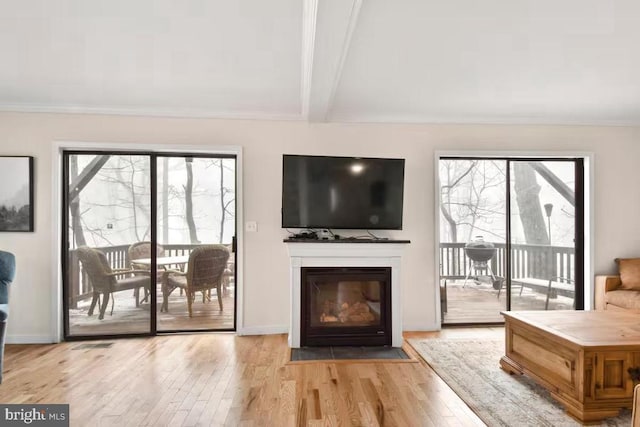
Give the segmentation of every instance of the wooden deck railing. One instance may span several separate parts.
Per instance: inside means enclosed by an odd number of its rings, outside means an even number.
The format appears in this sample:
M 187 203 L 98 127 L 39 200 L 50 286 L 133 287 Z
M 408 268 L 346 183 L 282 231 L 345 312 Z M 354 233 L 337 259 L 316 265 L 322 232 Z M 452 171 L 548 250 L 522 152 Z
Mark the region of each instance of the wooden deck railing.
M 83 270 L 78 258 L 76 250 L 70 250 L 69 255 L 68 273 L 69 305 L 70 308 L 77 308 L 78 302 L 91 297 L 93 292 L 91 282 L 86 274 Z M 130 264 L 128 253 L 128 249 L 130 245 L 119 245 L 115 246 L 99 247 L 95 248 L 105 253 L 112 269 L 128 268 Z M 167 244 L 163 245 L 164 251 L 164 256 L 179 256 L 188 255 L 199 245 L 189 244 Z
M 511 248 L 512 263 L 511 272 L 512 277 L 517 278 L 527 277 L 548 280 L 550 276 L 555 276 L 573 280 L 575 268 L 575 252 L 573 247 L 567 247 L 526 244 L 513 244 Z M 465 243 L 440 243 L 440 277 L 451 279 L 462 279 L 466 277 L 471 266 L 471 261 L 464 252 Z M 506 245 L 502 243 L 494 243 L 496 250 L 496 254 L 489 262 L 495 276 L 506 277 Z

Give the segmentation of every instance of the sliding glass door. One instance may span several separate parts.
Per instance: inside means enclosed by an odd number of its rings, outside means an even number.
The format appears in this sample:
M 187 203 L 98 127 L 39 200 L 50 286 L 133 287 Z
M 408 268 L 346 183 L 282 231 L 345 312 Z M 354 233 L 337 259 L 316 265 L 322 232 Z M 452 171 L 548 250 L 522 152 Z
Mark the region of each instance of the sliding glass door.
M 65 335 L 72 336 L 147 334 L 151 333 L 151 318 L 150 309 L 153 285 L 153 278 L 142 269 L 132 269 L 129 260 L 128 250 L 137 242 L 151 240 L 151 158 L 147 155 L 119 153 L 101 154 L 68 153 L 64 157 L 65 182 L 64 189 L 66 243 L 63 255 L 65 270 Z
M 235 330 L 236 294 L 235 252 L 236 158 L 231 156 L 179 155 L 166 156 L 155 153 L 103 152 L 65 152 L 63 156 L 64 168 L 63 199 L 64 243 L 63 247 L 64 315 L 65 335 L 66 339 L 100 336 L 147 335 L 163 332 L 215 330 Z
M 484 323 L 501 322 L 500 311 L 507 309 L 505 296 L 497 297 L 504 280 L 506 237 L 506 161 L 499 159 L 473 159 L 452 158 L 439 160 L 440 186 L 440 281 L 441 311 L 443 322 L 451 324 Z
M 577 160 L 533 160 L 509 160 L 509 212 L 508 237 L 510 250 L 509 273 L 510 298 L 508 306 L 513 310 L 562 310 L 583 308 L 582 287 L 582 219 L 583 214 L 582 189 L 582 162 Z
M 582 159 L 452 158 L 439 159 L 440 257 L 440 297 L 442 324 L 482 324 L 499 323 L 503 321 L 500 310 L 554 310 L 583 308 L 583 208 Z
M 157 160 L 158 180 L 157 191 L 158 265 L 161 282 L 158 288 L 158 331 L 234 330 L 235 326 L 235 178 L 236 168 L 235 158 L 179 156 L 159 156 Z M 198 269 L 198 259 L 212 260 L 206 269 Z M 198 284 L 199 291 L 189 291 Z M 203 258 L 194 258 L 197 251 Z M 190 275 L 188 268 L 194 269 Z M 229 254 L 225 258 L 224 250 Z

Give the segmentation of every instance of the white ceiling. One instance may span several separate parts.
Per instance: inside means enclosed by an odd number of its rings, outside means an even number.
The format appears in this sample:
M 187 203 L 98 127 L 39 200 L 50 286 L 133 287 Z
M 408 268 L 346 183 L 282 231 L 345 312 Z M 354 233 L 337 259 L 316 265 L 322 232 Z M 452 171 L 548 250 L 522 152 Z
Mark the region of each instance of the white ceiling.
M 176 116 L 274 118 L 320 121 L 372 121 L 399 122 L 640 124 L 640 2 L 633 0 L 261 0 L 0 0 L 0 110 L 18 111 L 93 112 Z

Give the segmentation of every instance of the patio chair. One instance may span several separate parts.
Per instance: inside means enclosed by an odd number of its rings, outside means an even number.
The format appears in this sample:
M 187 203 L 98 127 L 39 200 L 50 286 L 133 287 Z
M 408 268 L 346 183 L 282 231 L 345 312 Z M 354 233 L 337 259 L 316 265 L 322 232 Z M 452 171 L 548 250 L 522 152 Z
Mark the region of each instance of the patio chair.
M 82 247 L 77 249 L 78 257 L 91 282 L 93 289 L 93 297 L 88 314 L 89 316 L 93 316 L 93 311 L 102 293 L 103 299 L 100 305 L 100 310 L 99 319 L 103 320 L 108 303 L 110 297 L 113 293 L 126 290 L 134 290 L 134 294 L 136 301 L 136 307 L 140 305 L 139 296 L 139 292 L 140 288 L 145 289 L 145 292 L 149 292 L 150 284 L 149 270 L 123 269 L 112 269 L 106 256 L 103 252 L 94 248 Z M 111 315 L 113 314 L 114 304 L 112 301 Z
M 168 311 L 168 299 L 171 293 L 177 288 L 185 290 L 189 314 L 191 318 L 193 314 L 192 307 L 195 297 L 196 292 L 202 292 L 203 296 L 203 301 L 210 298 L 209 290 L 215 288 L 217 292 L 218 304 L 221 312 L 223 308 L 221 289 L 223 281 L 223 276 L 230 254 L 226 246 L 222 245 L 205 245 L 196 248 L 190 253 L 186 272 L 175 270 L 168 270 L 164 272 L 162 281 L 163 303 L 161 307 L 161 311 Z
M 132 244 L 128 249 L 128 254 L 131 265 L 133 269 L 147 269 L 149 265 L 141 264 L 136 264 L 134 260 L 147 258 L 151 258 L 151 242 L 147 241 L 140 241 Z M 165 252 L 163 246 L 158 244 L 156 247 L 156 257 L 163 257 Z
M 231 249 L 231 245 L 226 245 L 227 249 L 229 250 L 230 254 L 226 267 L 223 273 L 223 287 L 222 285 L 223 295 L 226 296 L 232 282 L 235 287 L 235 255 Z

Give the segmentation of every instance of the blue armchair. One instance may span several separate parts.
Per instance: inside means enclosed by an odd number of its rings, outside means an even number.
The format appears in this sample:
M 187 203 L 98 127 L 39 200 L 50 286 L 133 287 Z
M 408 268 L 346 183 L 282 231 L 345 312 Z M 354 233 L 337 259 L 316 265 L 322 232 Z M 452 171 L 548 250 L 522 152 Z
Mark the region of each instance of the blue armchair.
M 6 326 L 9 313 L 9 285 L 13 280 L 15 276 L 15 256 L 8 252 L 0 251 L 0 384 L 2 380 L 5 338 L 6 332 Z

